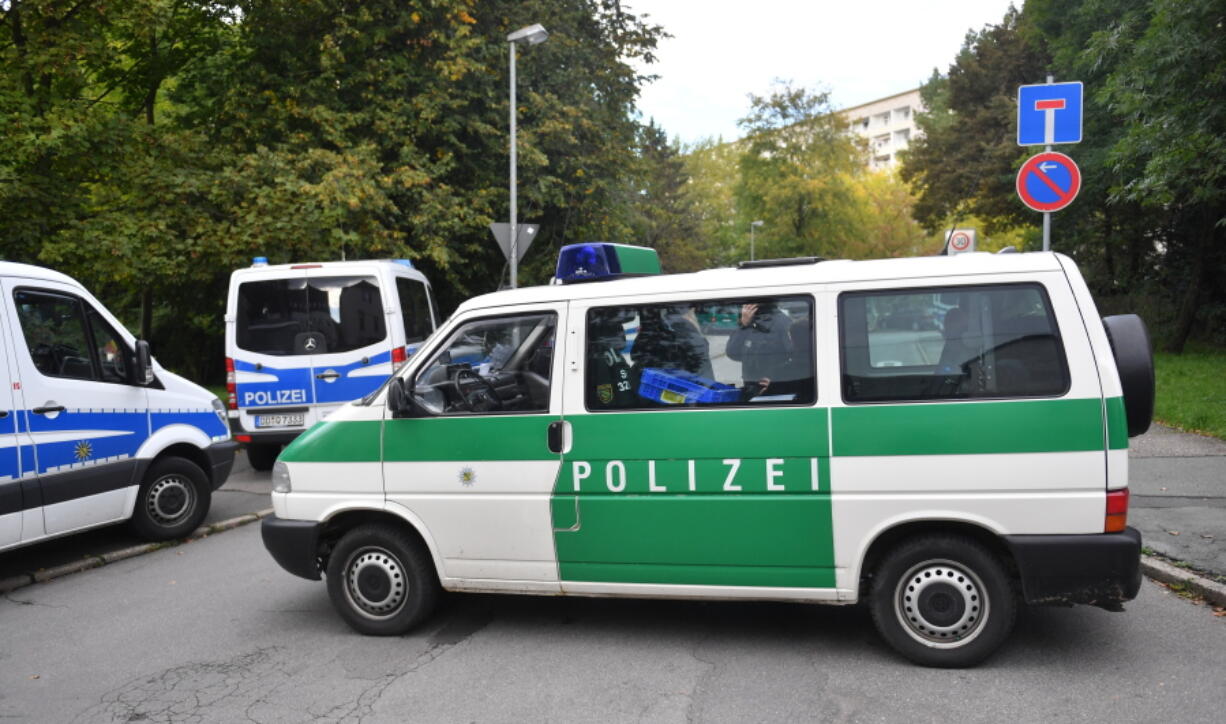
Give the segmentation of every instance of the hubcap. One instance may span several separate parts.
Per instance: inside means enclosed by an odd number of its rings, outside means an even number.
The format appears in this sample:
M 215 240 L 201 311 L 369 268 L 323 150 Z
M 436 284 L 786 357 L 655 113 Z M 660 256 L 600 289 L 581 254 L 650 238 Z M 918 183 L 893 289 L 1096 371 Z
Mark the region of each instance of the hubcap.
M 190 516 L 195 506 L 195 498 L 194 489 L 189 481 L 177 475 L 169 475 L 158 479 L 150 488 L 146 500 L 146 508 L 152 520 L 161 526 L 174 526 Z
M 990 612 L 989 602 L 982 582 L 974 572 L 959 563 L 946 560 L 924 561 L 912 567 L 900 580 L 895 592 L 894 603 L 898 618 L 909 635 L 921 643 L 937 648 L 954 648 L 967 644 L 981 632 Z
M 403 568 L 398 559 L 385 549 L 369 546 L 355 553 L 346 567 L 346 594 L 356 610 L 371 619 L 385 619 L 395 615 L 405 602 L 408 588 Z

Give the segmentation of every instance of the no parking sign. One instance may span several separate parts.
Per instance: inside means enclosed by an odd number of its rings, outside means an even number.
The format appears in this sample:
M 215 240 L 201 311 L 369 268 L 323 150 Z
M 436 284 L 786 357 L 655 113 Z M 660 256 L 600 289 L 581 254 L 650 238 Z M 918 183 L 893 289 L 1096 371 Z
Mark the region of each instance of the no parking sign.
M 1022 201 L 1030 208 L 1041 212 L 1053 212 L 1064 208 L 1070 204 L 1080 191 L 1081 177 L 1079 169 L 1073 160 L 1064 154 L 1056 152 L 1045 152 L 1036 155 L 1027 160 L 1019 170 L 1016 181 L 1017 192 Z

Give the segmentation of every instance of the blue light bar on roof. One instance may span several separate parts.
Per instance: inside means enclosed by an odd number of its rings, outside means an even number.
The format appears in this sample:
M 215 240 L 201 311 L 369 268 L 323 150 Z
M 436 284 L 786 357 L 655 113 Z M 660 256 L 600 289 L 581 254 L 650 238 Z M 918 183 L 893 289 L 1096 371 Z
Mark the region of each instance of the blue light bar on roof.
M 405 266 L 410 268 L 414 268 L 412 261 L 408 259 L 393 259 L 394 262 Z
M 567 245 L 560 250 L 555 276 L 562 284 L 613 279 L 630 276 L 660 274 L 661 270 L 657 252 L 650 248 L 602 242 Z

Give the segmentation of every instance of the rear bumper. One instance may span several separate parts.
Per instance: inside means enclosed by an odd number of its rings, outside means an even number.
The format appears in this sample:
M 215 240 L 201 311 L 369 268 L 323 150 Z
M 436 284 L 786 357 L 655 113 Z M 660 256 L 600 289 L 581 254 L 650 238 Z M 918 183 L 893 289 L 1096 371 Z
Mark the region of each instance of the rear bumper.
M 1046 605 L 1090 604 L 1110 606 L 1136 598 L 1141 582 L 1140 558 L 1141 536 L 1137 530 L 1131 527 L 1120 533 L 1081 535 L 1040 535 L 1006 536 L 1005 540 L 1017 564 L 1025 601 L 1029 604 Z
M 289 520 L 279 518 L 274 515 L 263 519 L 261 526 L 262 539 L 266 548 L 279 565 L 290 573 L 311 580 L 321 579 L 318 555 L 318 547 L 321 524 L 311 521 Z
M 232 469 L 236 452 L 239 446 L 238 442 L 233 439 L 215 443 L 204 449 L 210 464 L 210 479 L 215 490 L 221 487 L 226 481 Z
M 250 438 L 250 444 L 287 444 L 303 433 L 306 428 L 277 429 L 267 430 L 245 430 L 238 418 L 230 417 L 230 424 L 231 432 L 234 437 L 242 436 Z

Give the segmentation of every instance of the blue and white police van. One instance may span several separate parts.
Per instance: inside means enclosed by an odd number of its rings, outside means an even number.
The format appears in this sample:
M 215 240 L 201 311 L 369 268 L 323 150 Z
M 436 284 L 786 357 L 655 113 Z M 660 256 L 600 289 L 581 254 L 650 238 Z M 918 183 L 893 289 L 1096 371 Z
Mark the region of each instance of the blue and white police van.
M 212 491 L 226 482 L 238 444 L 231 439 L 222 403 L 205 389 L 162 368 L 150 355 L 148 343 L 136 339 L 77 281 L 51 269 L 0 261 L 0 551 L 126 520 L 137 534 L 150 541 L 183 537 L 200 525 L 209 508 Z
M 407 260 L 340 261 L 269 265 L 264 257 L 256 257 L 252 266 L 232 272 L 226 311 L 226 357 L 229 417 L 234 437 L 245 445 L 251 465 L 257 470 L 270 470 L 282 446 L 341 405 L 376 391 L 434 330 L 437 317 L 431 287 L 426 277 Z

